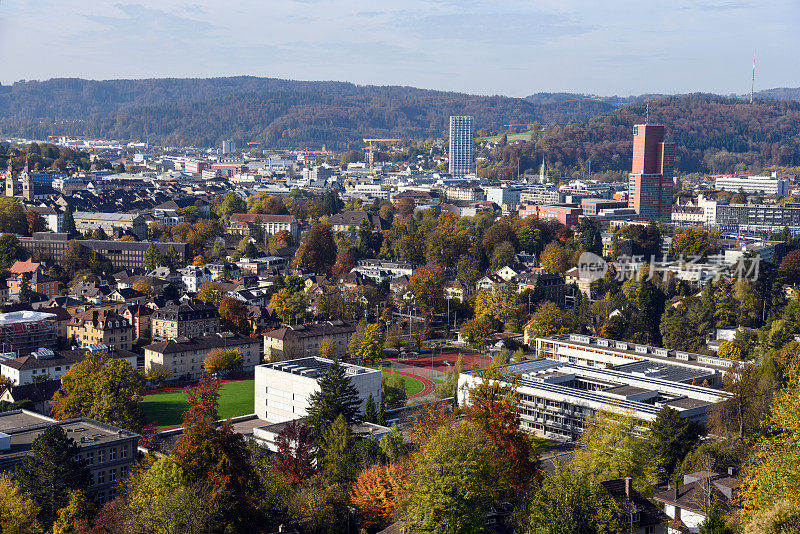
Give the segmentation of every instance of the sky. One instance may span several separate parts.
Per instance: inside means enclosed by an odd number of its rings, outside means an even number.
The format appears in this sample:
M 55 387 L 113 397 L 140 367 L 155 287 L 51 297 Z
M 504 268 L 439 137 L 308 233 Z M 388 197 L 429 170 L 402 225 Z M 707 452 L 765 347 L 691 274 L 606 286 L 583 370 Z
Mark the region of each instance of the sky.
M 713 92 L 723 94 L 749 92 L 753 55 L 757 58 L 756 89 L 800 86 L 800 70 L 797 57 L 800 50 L 800 0 L 490 0 L 359 0 L 142 0 L 124 3 L 111 0 L 0 0 L 0 84 L 65 76 L 96 79 L 249 75 L 304 80 L 338 80 L 362 84 L 399 85 L 482 94 L 498 94 L 521 97 L 537 92 L 574 92 L 604 95 L 658 93 Z

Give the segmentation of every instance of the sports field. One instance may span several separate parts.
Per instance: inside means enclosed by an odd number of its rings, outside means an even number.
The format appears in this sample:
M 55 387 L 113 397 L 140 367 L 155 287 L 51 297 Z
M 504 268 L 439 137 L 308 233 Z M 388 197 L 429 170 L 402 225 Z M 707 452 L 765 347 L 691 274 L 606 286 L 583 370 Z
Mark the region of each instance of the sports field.
M 183 412 L 189 408 L 186 398 L 182 390 L 160 393 L 145 396 L 142 402 L 142 409 L 148 423 L 153 423 L 160 427 L 171 428 L 181 426 Z M 222 419 L 254 413 L 254 379 L 223 383 L 220 390 L 218 413 Z
M 425 386 L 421 380 L 416 378 L 398 373 L 394 373 L 389 371 L 382 371 L 382 374 L 395 374 L 401 377 L 405 383 L 405 387 L 406 393 L 407 398 L 418 394 L 422 392 Z
M 443 373 L 449 371 L 457 362 L 460 355 L 464 365 L 462 370 L 466 370 L 489 367 L 492 363 L 492 357 L 478 353 L 466 352 L 452 352 L 436 355 L 422 356 L 412 359 L 408 359 L 396 360 L 400 363 L 417 367 L 429 369 Z

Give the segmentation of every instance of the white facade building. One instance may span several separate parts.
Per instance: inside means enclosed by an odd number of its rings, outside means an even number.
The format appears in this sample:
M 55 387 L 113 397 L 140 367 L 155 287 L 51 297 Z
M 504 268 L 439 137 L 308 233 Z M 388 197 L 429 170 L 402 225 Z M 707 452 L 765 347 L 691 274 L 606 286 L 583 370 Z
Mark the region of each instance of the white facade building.
M 184 290 L 188 292 L 196 292 L 203 283 L 212 281 L 214 277 L 210 270 L 206 267 L 190 265 L 179 270 L 181 276 L 181 280 Z
M 309 405 L 309 397 L 319 390 L 318 380 L 327 374 L 332 361 L 324 358 L 316 357 L 306 357 L 297 359 L 259 365 L 255 367 L 255 413 L 261 419 L 276 423 L 293 420 L 306 416 Z M 363 414 L 368 396 L 372 395 L 376 407 L 380 407 L 381 397 L 381 374 L 380 370 L 344 363 L 340 363 L 356 389 L 361 402 L 360 409 Z
M 771 176 L 750 176 L 733 174 L 731 175 L 719 175 L 715 176 L 715 189 L 736 192 L 743 191 L 746 193 L 762 193 L 770 195 L 788 195 L 789 181 L 785 178 L 780 178 L 773 172 Z
M 449 137 L 449 171 L 452 176 L 464 176 L 472 173 L 473 137 L 473 116 L 450 116 Z

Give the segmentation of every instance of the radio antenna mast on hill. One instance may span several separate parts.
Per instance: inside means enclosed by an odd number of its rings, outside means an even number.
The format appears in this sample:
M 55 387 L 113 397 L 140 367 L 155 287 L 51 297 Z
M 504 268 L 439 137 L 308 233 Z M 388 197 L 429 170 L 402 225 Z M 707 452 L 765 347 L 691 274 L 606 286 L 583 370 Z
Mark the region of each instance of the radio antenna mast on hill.
M 755 50 L 754 52 L 753 63 L 752 74 L 751 85 L 750 100 L 750 104 L 753 104 L 754 94 L 754 85 L 755 73 L 756 61 Z
M 649 124 L 649 96 L 646 102 L 646 117 L 645 124 Z

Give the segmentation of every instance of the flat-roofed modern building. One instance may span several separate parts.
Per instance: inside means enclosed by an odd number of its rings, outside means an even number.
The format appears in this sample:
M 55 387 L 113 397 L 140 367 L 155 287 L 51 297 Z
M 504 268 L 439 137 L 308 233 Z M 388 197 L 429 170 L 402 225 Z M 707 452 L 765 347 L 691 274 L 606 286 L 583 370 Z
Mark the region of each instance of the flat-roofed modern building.
M 450 116 L 449 135 L 449 171 L 452 176 L 464 176 L 472 173 L 473 131 L 473 116 Z
M 518 377 L 519 412 L 521 429 L 559 441 L 574 441 L 584 429 L 584 421 L 603 410 L 630 414 L 643 421 L 653 421 L 664 406 L 677 410 L 682 418 L 703 423 L 711 408 L 728 398 L 728 394 L 716 389 L 690 384 L 680 380 L 680 369 L 675 376 L 665 374 L 650 376 L 646 363 L 641 370 L 624 369 L 595 368 L 547 359 L 538 359 L 500 367 L 501 372 Z M 481 380 L 478 372 L 468 371 L 460 374 L 458 393 L 460 403 L 469 403 L 468 392 L 464 386 L 472 386 Z
M 736 192 L 742 191 L 746 193 L 760 193 L 774 195 L 788 195 L 789 180 L 785 178 L 779 177 L 774 173 L 770 176 L 751 176 L 735 174 L 719 175 L 715 175 L 711 177 L 715 179 L 715 189 Z
M 90 470 L 91 478 L 88 495 L 94 501 L 101 504 L 113 498 L 117 490 L 118 482 L 125 478 L 136 460 L 139 434 L 84 417 L 60 421 L 26 410 L 15 410 L 0 413 L 0 471 L 13 471 L 16 465 L 32 453 L 32 445 L 35 439 L 52 425 L 59 425 L 79 448 L 79 457 L 85 460 Z
M 277 423 L 305 417 L 309 406 L 309 397 L 319 389 L 318 380 L 328 373 L 332 360 L 319 357 L 309 357 L 259 365 L 255 369 L 255 413 L 261 419 Z M 356 390 L 357 388 L 362 414 L 370 393 L 377 407 L 381 405 L 381 374 L 380 370 L 345 363 L 341 364 Z
M 169 242 L 125 241 L 84 239 L 77 241 L 81 246 L 96 252 L 99 260 L 108 260 L 117 269 L 142 267 L 145 253 L 152 243 L 161 254 L 167 254 L 170 248 L 174 249 L 178 254 L 181 263 L 186 263 L 188 248 L 187 243 Z M 53 263 L 61 263 L 69 244 L 69 236 L 65 233 L 35 232 L 32 237 L 18 236 L 19 244 L 31 255 L 36 255 Z
M 616 369 L 634 373 L 643 373 L 653 377 L 667 377 L 671 380 L 697 384 L 706 384 L 713 387 L 720 385 L 725 371 L 735 363 L 731 360 L 681 351 L 578 334 L 565 334 L 535 338 L 536 356 L 588 367 Z
M 357 261 L 356 265 L 351 272 L 357 272 L 364 276 L 372 279 L 379 283 L 385 279 L 392 279 L 401 276 L 409 276 L 413 275 L 415 270 L 413 264 L 406 262 L 401 262 L 373 259 L 362 259 Z
M 143 240 L 148 237 L 148 229 L 146 220 L 141 216 L 137 214 L 116 213 L 88 212 L 77 211 L 73 215 L 76 228 L 80 233 L 91 232 L 101 228 L 107 235 L 111 235 L 118 229 L 127 230 L 136 235 L 138 239 Z

